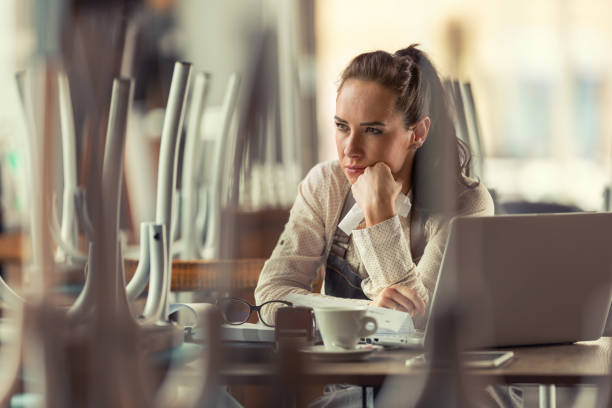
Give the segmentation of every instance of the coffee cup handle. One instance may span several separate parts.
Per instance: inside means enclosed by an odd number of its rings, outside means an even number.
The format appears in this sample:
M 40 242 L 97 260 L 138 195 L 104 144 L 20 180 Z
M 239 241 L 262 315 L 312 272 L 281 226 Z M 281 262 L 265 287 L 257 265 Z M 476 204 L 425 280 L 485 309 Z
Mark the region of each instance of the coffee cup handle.
M 365 316 L 361 318 L 362 328 L 360 333 L 360 337 L 366 337 L 372 335 L 377 331 L 378 327 L 376 319 L 372 317 L 368 316 Z M 367 329 L 367 326 L 370 322 L 373 326 L 374 327 L 370 330 Z

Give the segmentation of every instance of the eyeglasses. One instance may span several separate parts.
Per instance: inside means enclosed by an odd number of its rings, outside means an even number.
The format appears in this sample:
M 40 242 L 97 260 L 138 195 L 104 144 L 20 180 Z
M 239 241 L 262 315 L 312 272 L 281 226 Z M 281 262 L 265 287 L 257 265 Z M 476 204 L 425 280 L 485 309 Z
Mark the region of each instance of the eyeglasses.
M 257 306 L 253 305 L 242 299 L 236 298 L 225 298 L 217 300 L 217 304 L 222 315 L 226 323 L 233 325 L 239 325 L 248 321 L 253 311 L 257 311 L 259 319 L 263 324 L 269 327 L 275 327 L 275 316 L 277 308 L 285 306 L 293 306 L 291 302 L 279 300 L 275 300 L 269 301 Z

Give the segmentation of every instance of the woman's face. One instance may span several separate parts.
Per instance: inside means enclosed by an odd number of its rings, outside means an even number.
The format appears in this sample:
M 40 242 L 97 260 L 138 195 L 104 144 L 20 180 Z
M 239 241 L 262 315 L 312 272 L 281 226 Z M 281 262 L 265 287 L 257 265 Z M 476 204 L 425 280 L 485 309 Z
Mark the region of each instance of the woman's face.
M 380 162 L 387 164 L 396 179 L 408 180 L 412 163 L 416 149 L 414 141 L 413 128 L 409 130 L 405 129 L 402 116 L 395 108 L 396 95 L 390 90 L 374 82 L 354 79 L 346 80 L 337 95 L 335 120 L 336 130 L 336 143 L 339 161 L 349 182 L 353 184 L 366 168 Z

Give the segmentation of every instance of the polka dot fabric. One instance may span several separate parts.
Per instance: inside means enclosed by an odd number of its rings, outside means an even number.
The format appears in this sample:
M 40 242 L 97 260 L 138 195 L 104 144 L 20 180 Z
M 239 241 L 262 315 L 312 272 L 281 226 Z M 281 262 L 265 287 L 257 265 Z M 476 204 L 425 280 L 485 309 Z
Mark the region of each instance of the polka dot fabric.
M 298 194 L 291 210 L 290 217 L 269 260 L 265 263 L 254 295 L 258 304 L 269 300 L 282 299 L 289 293 L 310 294 L 318 268 L 326 262 L 344 201 L 350 189 L 350 184 L 343 173 L 339 162 L 336 160 L 319 164 L 313 168 L 299 185 Z M 449 217 L 435 216 L 426 220 L 423 232 L 426 243 L 423 254 L 416 264 L 413 260 L 410 249 L 410 215 L 404 217 L 396 216 L 369 228 L 353 230 L 346 257 L 353 270 L 363 278 L 362 289 L 368 298 L 373 299 L 385 287 L 398 283 L 413 288 L 428 303 L 433 292 L 448 233 Z M 472 189 L 466 187 L 459 195 L 460 215 L 493 215 L 493 200 L 482 183 Z M 355 304 L 364 304 L 368 301 L 354 299 Z M 424 327 L 424 322 L 415 322 L 418 327 Z

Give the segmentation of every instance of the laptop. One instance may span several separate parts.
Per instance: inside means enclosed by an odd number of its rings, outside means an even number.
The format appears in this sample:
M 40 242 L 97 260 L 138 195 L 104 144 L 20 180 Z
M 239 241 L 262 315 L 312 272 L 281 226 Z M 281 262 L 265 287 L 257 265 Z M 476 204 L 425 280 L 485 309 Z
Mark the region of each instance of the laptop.
M 430 306 L 428 322 L 424 332 L 413 335 L 391 334 L 365 339 L 370 343 L 419 348 L 430 342 L 435 335 L 434 322 L 448 310 L 461 313 L 457 324 L 461 349 L 566 343 L 584 340 L 594 340 L 601 337 L 612 301 L 612 213 L 568 213 L 475 217 L 456 217 L 451 221 L 450 232 Z

